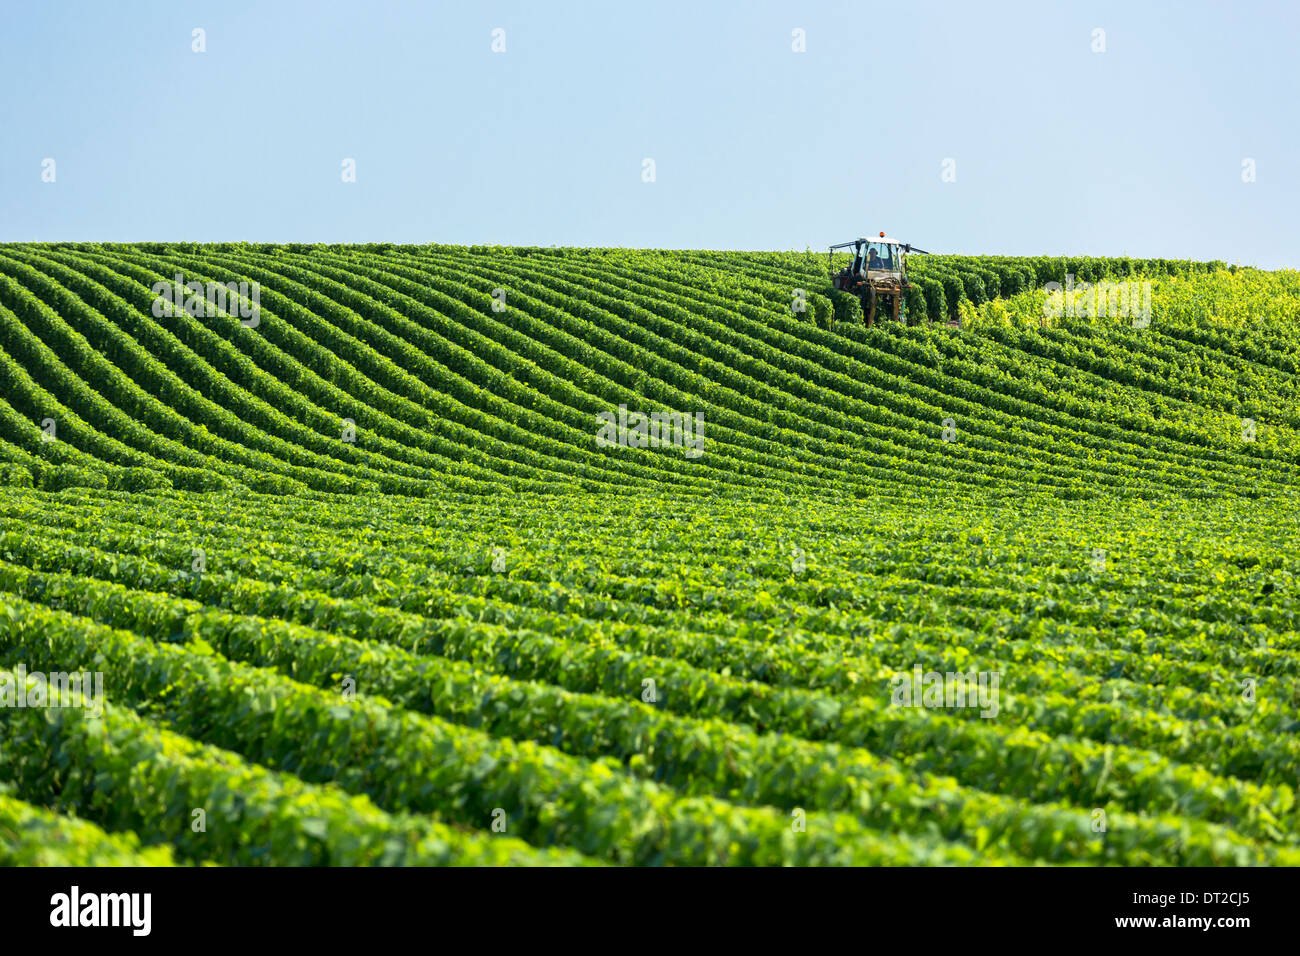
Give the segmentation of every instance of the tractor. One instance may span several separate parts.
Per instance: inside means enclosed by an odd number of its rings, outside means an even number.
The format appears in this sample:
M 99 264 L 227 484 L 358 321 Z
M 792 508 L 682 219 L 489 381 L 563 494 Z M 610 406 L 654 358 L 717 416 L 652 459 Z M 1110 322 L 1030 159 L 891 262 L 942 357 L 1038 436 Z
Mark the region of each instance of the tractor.
M 923 250 L 887 237 L 881 231 L 877 239 L 860 238 L 828 247 L 828 258 L 833 288 L 857 296 L 861 301 L 865 326 L 873 326 L 878 313 L 898 321 L 903 311 L 903 300 L 906 290 L 910 288 L 906 270 L 906 255 L 912 252 L 928 254 Z M 854 248 L 853 263 L 836 273 L 833 269 L 833 257 L 835 250 Z

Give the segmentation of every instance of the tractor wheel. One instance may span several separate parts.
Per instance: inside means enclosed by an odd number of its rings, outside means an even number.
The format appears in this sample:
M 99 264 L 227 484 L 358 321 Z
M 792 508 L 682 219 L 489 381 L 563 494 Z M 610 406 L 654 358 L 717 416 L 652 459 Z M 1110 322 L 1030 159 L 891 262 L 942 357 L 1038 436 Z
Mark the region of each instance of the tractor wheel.
M 868 327 L 872 327 L 877 305 L 877 294 L 875 288 L 868 284 L 864 286 L 861 297 L 863 306 L 864 324 Z

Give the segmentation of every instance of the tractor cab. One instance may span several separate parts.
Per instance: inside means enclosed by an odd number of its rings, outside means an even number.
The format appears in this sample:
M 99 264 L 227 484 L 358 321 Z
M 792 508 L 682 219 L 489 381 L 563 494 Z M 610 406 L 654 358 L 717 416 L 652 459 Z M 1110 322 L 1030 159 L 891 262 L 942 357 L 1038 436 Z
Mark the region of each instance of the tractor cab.
M 852 268 L 853 275 L 865 276 L 867 272 L 899 274 L 903 272 L 903 252 L 900 244 L 892 239 L 881 239 L 862 242 L 857 247 Z
M 882 231 L 876 239 L 862 238 L 831 246 L 828 253 L 828 261 L 832 262 L 835 250 L 852 247 L 854 254 L 853 263 L 838 272 L 832 271 L 832 284 L 835 289 L 855 295 L 862 301 L 864 323 L 869 326 L 875 322 L 878 308 L 883 308 L 885 314 L 897 321 L 901 318 L 904 294 L 909 287 L 906 270 L 906 255 L 913 250 L 912 246 L 887 237 Z

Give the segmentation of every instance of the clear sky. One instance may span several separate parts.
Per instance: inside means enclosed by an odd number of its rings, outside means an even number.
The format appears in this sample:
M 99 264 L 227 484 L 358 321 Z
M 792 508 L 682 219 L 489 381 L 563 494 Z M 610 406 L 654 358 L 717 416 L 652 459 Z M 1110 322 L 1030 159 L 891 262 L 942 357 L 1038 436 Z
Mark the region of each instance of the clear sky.
M 762 249 L 814 248 L 881 230 L 933 252 L 1128 255 L 1227 260 L 1270 267 L 1300 267 L 1300 3 L 1041 3 L 827 2 L 394 2 L 189 2 L 4 0 L 0 12 L 0 240 L 376 241 Z M 356 183 L 342 182 L 343 159 L 355 159 Z M 206 30 L 206 53 L 192 52 L 195 27 Z M 505 53 L 491 51 L 495 28 L 505 30 Z M 1245 159 L 1254 159 L 1255 182 L 1242 182 Z M 55 160 L 53 183 L 41 181 L 46 158 Z M 806 52 L 793 52 L 795 29 L 804 30 Z M 654 160 L 655 182 L 642 181 L 646 158 Z M 942 181 L 947 158 L 956 181 Z

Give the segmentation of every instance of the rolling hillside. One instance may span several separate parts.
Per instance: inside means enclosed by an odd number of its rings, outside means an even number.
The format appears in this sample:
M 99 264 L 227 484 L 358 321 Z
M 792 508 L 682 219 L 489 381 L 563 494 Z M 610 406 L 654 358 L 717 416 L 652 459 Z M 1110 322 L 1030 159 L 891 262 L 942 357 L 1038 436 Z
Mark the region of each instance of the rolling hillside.
M 1296 474 L 1297 282 L 1293 275 L 1208 273 L 1158 283 L 1156 323 L 1140 331 L 1117 322 L 1020 328 L 991 323 L 966 336 L 944 326 L 824 329 L 825 259 L 797 255 L 413 248 L 374 252 L 353 248 L 96 247 L 0 246 L 0 317 L 5 431 L 0 453 L 47 485 L 105 481 L 111 486 L 435 495 L 451 490 L 749 492 L 827 496 L 908 487 L 1124 493 L 1281 493 Z M 596 447 L 597 413 L 620 407 L 703 415 L 708 452 L 692 459 L 662 448 Z M 260 283 L 258 325 L 226 314 L 153 316 L 154 285 L 184 281 Z M 1179 294 L 1200 296 L 1202 287 L 1232 299 L 1259 296 L 1277 323 L 1236 325 L 1180 307 Z M 791 311 L 795 288 L 813 299 L 802 314 Z M 1241 441 L 1241 419 L 1257 422 L 1256 440 Z M 54 420 L 57 442 L 42 441 L 41 422 Z M 353 440 L 344 442 L 344 418 L 355 424 Z M 917 271 L 943 268 L 917 258 Z
M 824 255 L 461 247 L 0 244 L 0 862 L 209 862 L 243 864 L 850 864 L 1088 862 L 1293 865 L 1300 861 L 1297 592 L 1300 274 L 1158 260 L 916 256 L 909 323 L 864 328 L 828 288 Z M 1048 282 L 1151 282 L 1149 319 L 1050 314 Z M 79 706 L 39 675 L 102 674 L 102 708 Z

